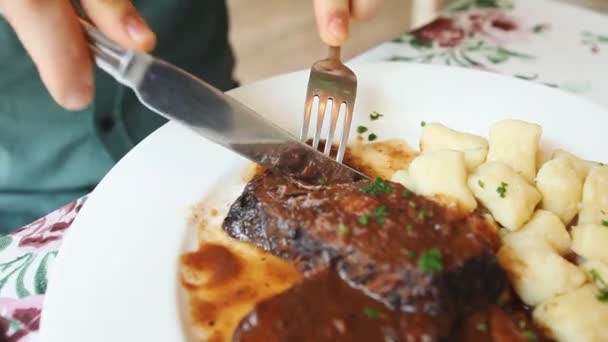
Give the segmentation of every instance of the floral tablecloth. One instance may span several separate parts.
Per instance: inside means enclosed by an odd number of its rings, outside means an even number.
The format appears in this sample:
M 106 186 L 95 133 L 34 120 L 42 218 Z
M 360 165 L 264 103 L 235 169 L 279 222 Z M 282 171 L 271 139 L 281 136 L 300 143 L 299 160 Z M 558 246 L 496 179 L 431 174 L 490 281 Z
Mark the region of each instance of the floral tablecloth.
M 444 16 L 417 31 L 409 33 L 381 45 L 356 58 L 351 62 L 366 62 L 388 60 L 398 62 L 437 63 L 478 69 L 505 74 L 579 94 L 608 107 L 608 16 L 548 0 L 457 0 L 452 2 Z M 60 248 L 62 239 L 87 198 L 81 198 L 11 234 L 0 238 L 0 341 L 36 341 L 48 275 L 52 270 L 52 263 Z

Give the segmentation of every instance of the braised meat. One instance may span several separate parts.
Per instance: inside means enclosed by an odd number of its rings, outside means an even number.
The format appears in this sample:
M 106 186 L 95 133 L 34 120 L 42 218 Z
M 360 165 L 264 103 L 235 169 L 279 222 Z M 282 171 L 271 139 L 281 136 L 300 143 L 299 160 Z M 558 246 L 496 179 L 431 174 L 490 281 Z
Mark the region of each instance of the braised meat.
M 498 242 L 495 230 L 482 214 L 464 215 L 444 208 L 427 199 L 416 196 L 400 185 L 378 179 L 324 186 L 308 186 L 268 172 L 255 177 L 232 206 L 223 226 L 227 233 L 237 239 L 251 242 L 275 255 L 293 261 L 307 277 L 332 267 L 347 284 L 390 308 L 409 313 L 422 313 L 434 316 L 454 315 L 493 303 L 506 284 L 506 278 L 493 255 Z

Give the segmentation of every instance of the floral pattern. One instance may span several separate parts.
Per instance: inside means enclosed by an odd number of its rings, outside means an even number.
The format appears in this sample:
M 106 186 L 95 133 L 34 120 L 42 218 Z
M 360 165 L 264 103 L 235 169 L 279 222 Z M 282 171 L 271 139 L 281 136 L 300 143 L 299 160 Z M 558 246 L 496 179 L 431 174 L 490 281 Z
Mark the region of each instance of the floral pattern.
M 32 340 L 38 330 L 43 300 L 43 296 L 46 291 L 49 270 L 60 246 L 63 236 L 77 215 L 87 198 L 81 198 L 30 224 L 10 234 L 0 238 L 0 341 L 21 342 Z
M 448 65 L 456 65 L 494 71 L 491 65 L 505 63 L 511 59 L 528 60 L 535 59 L 532 55 L 506 47 L 506 43 L 525 42 L 531 32 L 538 32 L 539 25 L 529 29 L 524 28 L 517 20 L 506 13 L 490 7 L 490 9 L 478 9 L 458 14 L 452 17 L 443 17 L 422 28 L 398 38 L 395 42 L 409 44 L 416 52 L 411 55 L 395 55 L 390 60 L 429 63 L 439 60 Z

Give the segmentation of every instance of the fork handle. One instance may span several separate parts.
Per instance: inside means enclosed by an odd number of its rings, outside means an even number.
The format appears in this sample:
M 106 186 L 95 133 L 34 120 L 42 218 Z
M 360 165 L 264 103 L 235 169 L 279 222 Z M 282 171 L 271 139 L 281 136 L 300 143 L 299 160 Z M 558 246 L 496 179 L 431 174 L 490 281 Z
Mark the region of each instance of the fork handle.
M 328 59 L 340 60 L 341 48 L 338 46 L 330 46 L 329 48 Z

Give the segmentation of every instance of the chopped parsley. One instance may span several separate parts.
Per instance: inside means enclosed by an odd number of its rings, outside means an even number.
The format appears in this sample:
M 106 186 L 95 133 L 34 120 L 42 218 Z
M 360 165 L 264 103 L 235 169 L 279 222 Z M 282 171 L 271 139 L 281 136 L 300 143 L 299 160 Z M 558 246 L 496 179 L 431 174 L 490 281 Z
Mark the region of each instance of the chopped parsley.
M 527 325 L 526 321 L 522 319 L 518 320 L 518 327 L 521 329 L 525 329 Z
M 500 297 L 499 297 L 496 303 L 496 305 L 502 308 L 504 307 L 506 303 L 505 302 L 504 298 L 502 296 Z
M 370 319 L 377 320 L 381 318 L 381 315 L 379 311 L 373 308 L 366 306 L 363 308 L 363 312 L 366 317 Z
M 412 232 L 414 228 L 413 224 L 410 223 L 406 225 L 406 229 L 408 232 Z
M 607 226 L 608 228 L 608 220 L 602 220 L 602 224 L 603 226 Z
M 357 132 L 358 134 L 362 134 L 368 131 L 368 128 L 364 126 L 358 126 L 357 128 Z
M 408 200 L 408 205 L 412 208 L 416 208 L 417 205 L 416 202 L 415 202 L 411 200 L 409 202 Z
M 376 219 L 376 223 L 381 224 L 383 224 L 385 220 L 386 217 L 390 214 L 388 210 L 387 210 L 385 206 L 379 206 L 374 209 L 374 215 Z
M 403 254 L 410 258 L 415 258 L 416 256 L 416 252 L 412 250 L 406 249 L 408 248 L 403 248 L 402 251 Z
M 339 234 L 343 236 L 345 236 L 349 234 L 349 230 L 348 226 L 343 223 L 340 223 L 339 228 Z
M 425 121 L 421 121 L 420 124 L 421 127 L 425 127 L 426 126 L 426 122 Z
M 590 272 L 593 281 L 597 286 L 599 290 L 599 292 L 596 297 L 600 301 L 604 302 L 608 301 L 608 285 L 595 269 L 591 269 Z
M 487 322 L 483 321 L 482 322 L 478 322 L 476 326 L 476 330 L 482 332 L 486 333 L 488 329 Z
M 484 188 L 485 187 L 485 183 L 480 179 L 479 181 L 478 179 L 478 184 L 480 188 Z
M 384 193 L 390 193 L 393 191 L 392 187 L 381 178 L 380 177 L 376 177 L 373 182 L 370 183 L 361 188 L 360 191 L 366 194 L 371 195 L 376 195 Z
M 413 194 L 413 192 L 407 189 L 403 191 L 402 196 L 402 197 L 407 198 L 411 197 Z
M 418 213 L 418 218 L 422 221 L 423 221 L 428 217 L 430 216 L 428 212 L 424 209 L 421 209 Z
M 373 141 L 377 140 L 378 136 L 376 134 L 372 133 L 368 135 L 368 141 Z
M 370 215 L 368 214 L 363 214 L 358 218 L 358 222 L 363 225 L 367 225 L 369 221 Z
M 506 196 L 508 185 L 508 183 L 502 182 L 501 183 L 501 184 L 496 190 L 499 195 L 501 198 L 505 198 Z
M 370 119 L 373 121 L 377 120 L 384 116 L 384 115 L 376 111 L 373 111 L 373 112 L 369 114 Z
M 433 273 L 441 272 L 443 268 L 443 264 L 441 251 L 435 247 L 433 247 L 421 253 L 420 257 L 418 261 L 418 268 L 424 272 Z
M 523 330 L 520 332 L 522 336 L 529 340 L 534 341 L 538 340 L 537 339 L 536 333 L 534 331 L 530 330 Z

